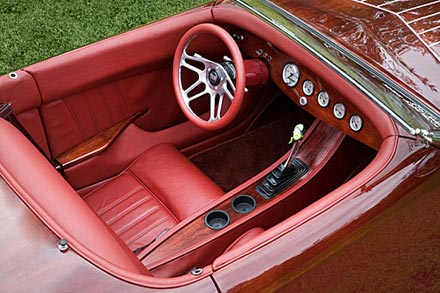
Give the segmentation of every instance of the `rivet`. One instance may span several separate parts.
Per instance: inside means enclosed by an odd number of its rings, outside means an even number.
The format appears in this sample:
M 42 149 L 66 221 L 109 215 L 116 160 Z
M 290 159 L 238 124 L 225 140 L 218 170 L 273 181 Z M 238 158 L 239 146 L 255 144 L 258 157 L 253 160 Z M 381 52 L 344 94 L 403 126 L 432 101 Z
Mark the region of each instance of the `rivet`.
M 191 274 L 195 276 L 201 275 L 203 273 L 203 269 L 201 268 L 193 268 L 195 269 L 191 270 Z
M 62 239 L 60 240 L 59 240 L 58 244 L 58 248 L 60 251 L 61 252 L 65 252 L 67 251 L 69 247 L 68 243 L 66 239 Z
M 18 74 L 15 72 L 10 72 L 12 73 L 8 73 L 10 74 L 8 75 L 10 79 L 14 80 L 18 78 Z

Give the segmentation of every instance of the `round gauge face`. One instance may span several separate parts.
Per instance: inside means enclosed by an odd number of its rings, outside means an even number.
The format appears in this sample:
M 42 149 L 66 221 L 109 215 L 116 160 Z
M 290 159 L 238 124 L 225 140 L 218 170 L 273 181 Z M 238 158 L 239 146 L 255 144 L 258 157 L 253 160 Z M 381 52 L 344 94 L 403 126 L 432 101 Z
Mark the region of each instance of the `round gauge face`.
M 300 74 L 299 68 L 295 64 L 291 63 L 288 63 L 284 66 L 282 74 L 283 82 L 289 87 L 293 87 L 297 85 L 299 80 Z
M 313 82 L 310 80 L 305 80 L 303 83 L 302 89 L 304 94 L 307 96 L 311 96 L 313 93 L 315 88 Z
M 329 94 L 325 91 L 320 91 L 317 97 L 318 104 L 322 107 L 324 108 L 327 107 L 330 103 L 330 98 Z
M 335 118 L 339 119 L 343 119 L 345 117 L 346 113 L 346 108 L 344 104 L 340 103 L 336 103 L 333 107 L 333 113 L 335 117 Z
M 350 118 L 349 123 L 350 127 L 353 131 L 357 132 L 361 130 L 363 126 L 363 122 L 362 118 L 358 115 L 352 115 Z

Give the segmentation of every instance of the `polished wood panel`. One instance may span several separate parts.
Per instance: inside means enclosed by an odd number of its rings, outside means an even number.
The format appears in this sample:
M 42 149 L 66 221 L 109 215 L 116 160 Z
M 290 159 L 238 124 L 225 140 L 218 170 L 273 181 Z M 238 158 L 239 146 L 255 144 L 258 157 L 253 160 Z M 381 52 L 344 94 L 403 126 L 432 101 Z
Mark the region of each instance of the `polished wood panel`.
M 149 270 L 169 262 L 191 252 L 195 251 L 199 248 L 214 240 L 220 246 L 228 245 L 225 241 L 221 241 L 221 236 L 232 230 L 247 221 L 254 221 L 256 217 L 293 194 L 300 188 L 306 184 L 323 168 L 325 164 L 334 154 L 345 135 L 328 125 L 321 122 L 316 122 L 310 129 L 299 150 L 298 157 L 309 165 L 310 169 L 308 173 L 279 195 L 269 200 L 263 199 L 256 191 L 256 186 L 263 181 L 266 174 L 283 161 L 284 157 L 250 181 L 248 186 L 243 186 L 241 190 L 234 190 L 227 194 L 223 202 L 209 209 L 188 224 L 155 245 L 142 252 L 139 257 Z M 209 210 L 224 210 L 230 215 L 230 222 L 228 226 L 221 230 L 213 230 L 207 227 L 204 222 L 204 217 Z M 256 200 L 257 206 L 255 210 L 247 214 L 241 214 L 234 211 L 231 206 L 232 199 L 239 194 L 245 194 L 253 196 Z M 283 209 L 276 213 L 282 214 L 287 210 Z M 276 218 L 275 214 L 267 215 L 265 216 Z M 308 198 L 312 200 L 316 200 L 309 194 Z M 292 209 L 288 213 L 294 212 L 292 203 Z M 298 197 L 298 201 L 301 201 L 301 197 Z
M 424 36 L 416 36 L 409 25 L 396 14 L 407 8 L 416 6 L 424 1 L 397 1 L 389 6 L 378 7 L 370 6 L 384 3 L 387 1 L 374 1 L 330 0 L 326 1 L 314 0 L 301 0 L 297 1 L 281 0 L 273 0 L 272 2 L 309 24 L 322 34 L 335 42 L 340 44 L 352 52 L 358 57 L 376 68 L 414 95 L 439 109 L 440 103 L 438 92 L 440 88 L 440 80 L 437 74 L 440 61 L 440 54 L 431 54 L 430 49 L 423 44 Z M 393 10 L 382 10 L 392 6 Z M 426 26 L 435 27 L 435 23 Z M 431 48 L 434 52 L 437 48 Z
M 274 292 L 282 288 L 287 292 L 308 290 L 325 291 L 394 291 L 399 292 L 411 290 L 437 292 L 438 285 L 439 227 L 438 223 L 439 211 L 438 205 L 440 172 L 440 153 L 435 148 L 425 149 L 422 143 L 408 139 L 400 139 L 396 151 L 389 163 L 385 164 L 385 169 L 374 177 L 362 188 L 356 189 L 342 199 L 335 205 L 303 223 L 282 237 L 259 249 L 258 253 L 249 254 L 215 272 L 213 276 L 222 292 L 238 292 L 255 291 Z M 248 267 L 258 267 L 258 274 L 251 271 Z M 415 166 L 414 162 L 423 162 Z
M 101 133 L 89 139 L 67 151 L 57 157 L 56 161 L 60 163 L 64 169 L 68 168 L 75 165 L 96 155 L 106 150 L 122 132 L 125 128 L 142 115 L 146 113 L 144 110 L 118 123 L 112 127 Z
M 270 44 L 249 33 L 240 31 L 235 33 L 243 36 L 244 40 L 240 42 L 240 48 L 253 58 L 265 57 L 270 68 L 270 74 L 272 79 L 283 92 L 287 95 L 299 106 L 317 118 L 325 122 L 342 131 L 346 134 L 356 139 L 377 150 L 379 149 L 382 141 L 379 134 L 371 121 L 366 118 L 360 110 L 353 106 L 349 99 L 339 93 L 330 85 L 323 80 L 316 74 L 312 72 L 292 58 L 279 51 Z M 297 85 L 292 88 L 288 87 L 282 80 L 282 70 L 286 63 L 294 63 L 299 67 L 300 73 L 300 79 Z M 350 117 L 356 114 L 362 117 L 364 125 L 360 131 L 356 132 L 350 129 L 349 124 Z M 343 119 L 336 119 L 333 114 L 332 110 L 335 103 L 342 103 L 346 106 L 347 112 Z M 320 91 L 326 91 L 330 97 L 330 104 L 324 108 L 318 105 L 317 97 Z M 305 80 L 311 80 L 316 88 L 311 96 L 306 96 L 303 92 L 302 85 Z M 307 99 L 307 105 L 301 106 L 299 100 L 302 97 Z

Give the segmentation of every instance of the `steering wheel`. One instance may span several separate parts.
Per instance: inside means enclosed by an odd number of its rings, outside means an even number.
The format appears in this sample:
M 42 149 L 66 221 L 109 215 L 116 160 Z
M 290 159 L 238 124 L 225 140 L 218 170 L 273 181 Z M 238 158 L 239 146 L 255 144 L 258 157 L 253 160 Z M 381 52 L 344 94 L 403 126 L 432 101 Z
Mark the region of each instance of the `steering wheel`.
M 245 90 L 245 72 L 243 59 L 239 49 L 236 43 L 230 34 L 222 28 L 213 24 L 200 24 L 187 31 L 180 40 L 175 52 L 173 66 L 173 85 L 178 104 L 187 118 L 202 129 L 209 130 L 217 130 L 222 128 L 231 123 L 238 113 L 242 104 Z M 189 45 L 199 34 L 209 34 L 213 35 L 222 41 L 228 49 L 233 59 L 232 60 L 224 56 L 224 62 L 220 63 L 207 59 L 196 53 L 191 55 L 186 51 Z M 196 113 L 191 105 L 192 102 L 204 98 L 209 98 L 209 118 L 206 120 Z M 196 74 L 197 80 L 187 87 L 183 88 L 182 77 L 182 71 L 184 68 Z M 229 99 L 230 105 L 225 113 L 224 105 L 224 99 Z

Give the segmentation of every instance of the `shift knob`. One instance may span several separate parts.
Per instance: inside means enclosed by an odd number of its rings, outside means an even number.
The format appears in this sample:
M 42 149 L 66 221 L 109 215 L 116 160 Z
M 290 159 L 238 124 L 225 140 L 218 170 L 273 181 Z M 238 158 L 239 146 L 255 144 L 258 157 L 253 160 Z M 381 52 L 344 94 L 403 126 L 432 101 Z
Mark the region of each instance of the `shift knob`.
M 301 141 L 303 139 L 304 135 L 304 125 L 302 124 L 297 124 L 294 128 L 292 135 L 292 136 L 290 139 L 289 144 L 291 144 L 295 142 Z

